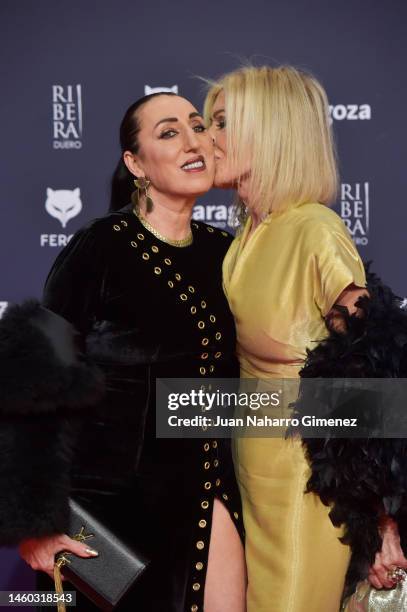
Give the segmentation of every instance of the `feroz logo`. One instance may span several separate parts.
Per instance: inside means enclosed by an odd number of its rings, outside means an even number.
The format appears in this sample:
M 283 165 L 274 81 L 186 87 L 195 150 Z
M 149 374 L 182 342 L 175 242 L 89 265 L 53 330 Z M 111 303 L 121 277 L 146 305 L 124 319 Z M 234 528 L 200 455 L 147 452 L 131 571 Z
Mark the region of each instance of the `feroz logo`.
M 149 85 L 145 85 L 144 90 L 145 95 L 150 95 L 155 93 L 164 92 L 171 92 L 175 94 L 178 94 L 178 86 L 176 85 L 171 86 L 173 87 L 150 87 Z
M 52 85 L 52 92 L 53 120 L 53 149 L 82 149 L 82 132 L 83 128 L 82 111 L 82 93 L 81 84 L 75 85 Z
M 349 184 L 342 182 L 341 187 L 340 214 L 352 237 L 356 245 L 366 246 L 368 243 L 368 239 L 370 219 L 369 200 L 369 182 Z
M 47 198 L 45 204 L 45 208 L 49 215 L 59 220 L 64 229 L 67 225 L 68 221 L 77 216 L 83 208 L 80 196 L 80 189 L 76 188 L 72 190 L 62 189 L 64 190 L 55 190 L 48 187 L 46 191 Z M 73 235 L 59 234 L 41 234 L 40 239 L 41 246 L 49 246 L 53 247 L 60 246 L 65 246 Z
M 329 115 L 330 123 L 333 123 L 333 120 L 341 121 L 344 120 L 370 120 L 372 115 L 371 106 L 368 104 L 357 105 L 355 104 L 340 104 L 336 105 L 329 105 Z
M 0 301 L 0 317 L 1 319 L 8 306 L 8 302 L 6 301 Z

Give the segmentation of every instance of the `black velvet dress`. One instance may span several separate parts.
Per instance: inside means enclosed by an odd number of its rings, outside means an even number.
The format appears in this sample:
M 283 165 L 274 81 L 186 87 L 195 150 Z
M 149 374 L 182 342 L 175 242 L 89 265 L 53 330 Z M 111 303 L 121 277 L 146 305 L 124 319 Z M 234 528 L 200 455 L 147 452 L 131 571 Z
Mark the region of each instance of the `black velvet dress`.
M 117 609 L 137 612 L 196 612 L 202 610 L 214 497 L 218 498 L 225 504 L 243 540 L 243 533 L 240 504 L 228 443 L 224 440 L 157 439 L 155 433 L 155 377 L 199 378 L 239 376 L 238 366 L 234 355 L 235 343 L 234 323 L 222 289 L 221 263 L 231 241 L 229 234 L 201 223 L 192 222 L 193 243 L 188 247 L 176 247 L 160 240 L 147 230 L 128 206 L 94 221 L 77 233 L 58 257 L 47 279 L 43 304 L 73 323 L 83 334 L 87 353 L 105 372 L 108 390 L 105 400 L 85 414 L 72 471 L 72 485 L 75 496 L 98 508 L 109 522 L 152 559 L 149 569 Z M 93 605 L 78 595 L 78 610 L 93 610 Z

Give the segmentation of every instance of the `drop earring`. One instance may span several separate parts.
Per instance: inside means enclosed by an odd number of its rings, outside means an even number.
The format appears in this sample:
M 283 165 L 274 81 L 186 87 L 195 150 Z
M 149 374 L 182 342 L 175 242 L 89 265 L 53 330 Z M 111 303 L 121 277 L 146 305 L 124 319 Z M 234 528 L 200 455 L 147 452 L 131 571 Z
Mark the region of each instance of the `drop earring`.
M 133 192 L 131 198 L 133 204 L 135 208 L 139 209 L 141 196 L 144 195 L 146 202 L 146 212 L 151 213 L 154 206 L 152 198 L 148 195 L 148 189 L 151 183 L 151 181 L 146 177 L 140 177 L 134 180 L 134 184 L 137 190 Z

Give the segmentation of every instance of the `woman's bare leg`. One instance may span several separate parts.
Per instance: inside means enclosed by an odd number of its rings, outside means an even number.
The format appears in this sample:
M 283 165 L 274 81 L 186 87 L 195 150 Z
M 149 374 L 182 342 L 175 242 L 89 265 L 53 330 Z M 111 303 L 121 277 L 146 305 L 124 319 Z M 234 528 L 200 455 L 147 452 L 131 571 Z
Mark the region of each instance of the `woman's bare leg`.
M 245 559 L 243 545 L 226 507 L 216 498 L 214 502 L 212 524 L 204 598 L 204 612 L 246 612 L 246 584 L 247 584 Z

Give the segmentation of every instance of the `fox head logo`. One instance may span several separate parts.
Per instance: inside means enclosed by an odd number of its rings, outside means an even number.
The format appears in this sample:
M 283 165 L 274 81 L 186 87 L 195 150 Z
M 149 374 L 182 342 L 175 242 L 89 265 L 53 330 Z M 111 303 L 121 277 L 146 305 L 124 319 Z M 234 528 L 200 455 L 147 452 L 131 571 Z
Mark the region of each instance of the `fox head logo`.
M 171 87 L 150 87 L 149 85 L 145 85 L 145 92 L 144 90 L 145 95 L 150 95 L 155 93 L 164 92 L 171 92 L 175 94 L 178 94 L 178 87 L 179 86 L 175 85 Z
M 50 188 L 47 188 L 47 199 L 45 203 L 45 209 L 51 216 L 58 219 L 61 223 L 63 228 L 65 228 L 68 221 L 78 215 L 82 209 L 82 203 L 80 197 L 80 189 L 78 188 L 71 190 L 54 190 Z

